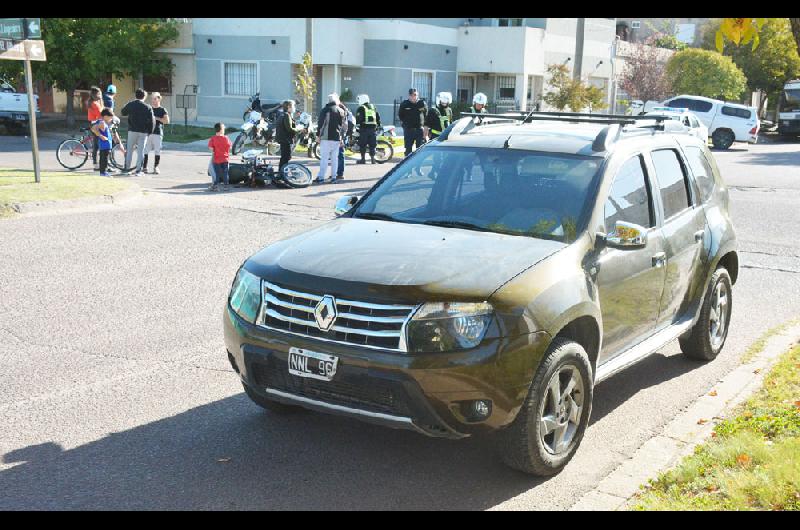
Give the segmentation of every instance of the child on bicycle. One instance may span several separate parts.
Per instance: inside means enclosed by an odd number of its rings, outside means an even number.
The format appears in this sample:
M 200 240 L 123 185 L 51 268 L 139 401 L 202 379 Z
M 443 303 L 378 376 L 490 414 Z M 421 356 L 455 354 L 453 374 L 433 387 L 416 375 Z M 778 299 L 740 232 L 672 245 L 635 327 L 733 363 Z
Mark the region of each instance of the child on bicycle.
M 100 154 L 99 167 L 101 176 L 111 176 L 108 170 L 108 158 L 114 144 L 112 138 L 119 144 L 120 140 L 117 131 L 112 129 L 112 124 L 115 120 L 115 116 L 112 110 L 108 108 L 105 108 L 100 112 L 101 118 L 92 123 L 91 132 L 97 137 L 99 156 Z

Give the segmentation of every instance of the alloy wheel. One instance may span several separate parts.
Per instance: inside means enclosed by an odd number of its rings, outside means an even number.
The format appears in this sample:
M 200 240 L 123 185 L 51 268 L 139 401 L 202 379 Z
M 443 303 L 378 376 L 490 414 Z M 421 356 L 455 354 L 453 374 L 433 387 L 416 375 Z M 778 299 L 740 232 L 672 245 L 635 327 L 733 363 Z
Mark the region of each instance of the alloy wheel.
M 540 415 L 540 435 L 542 444 L 547 451 L 555 456 L 565 453 L 569 450 L 578 430 L 584 406 L 585 384 L 580 372 L 574 365 L 564 365 L 553 375 L 547 387 L 546 395 L 542 400 Z
M 711 308 L 709 316 L 709 337 L 712 348 L 717 349 L 721 346 L 725 339 L 727 333 L 729 310 L 728 312 L 729 300 L 729 294 L 726 284 L 722 281 L 718 281 L 715 288 L 711 302 Z

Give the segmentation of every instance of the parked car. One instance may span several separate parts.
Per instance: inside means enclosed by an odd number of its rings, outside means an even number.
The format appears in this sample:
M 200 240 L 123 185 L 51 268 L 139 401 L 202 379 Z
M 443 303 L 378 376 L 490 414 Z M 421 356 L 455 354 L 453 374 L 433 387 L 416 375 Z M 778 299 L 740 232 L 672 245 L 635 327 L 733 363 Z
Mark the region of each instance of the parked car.
M 12 86 L 6 82 L 0 82 L 0 124 L 13 134 L 23 134 L 28 130 L 30 121 L 28 105 L 28 97 L 26 93 L 19 93 L 15 92 Z M 38 96 L 34 95 L 37 117 L 39 117 Z
M 662 107 L 655 107 L 649 112 L 644 114 L 648 116 L 664 116 L 672 120 L 679 122 L 689 129 L 689 133 L 706 142 L 709 138 L 708 129 L 693 113 L 684 108 Z
M 719 354 L 727 338 L 738 260 L 727 189 L 706 143 L 685 132 L 666 132 L 648 122 L 595 115 L 591 118 L 540 113 L 537 121 L 498 115 L 458 120 L 439 137 L 400 162 L 362 197 L 346 196 L 336 203 L 338 219 L 269 245 L 246 260 L 236 274 L 224 312 L 224 336 L 229 361 L 252 401 L 275 414 L 306 408 L 440 437 L 458 438 L 489 433 L 501 459 L 514 468 L 537 475 L 552 475 L 562 469 L 575 453 L 589 422 L 594 386 L 678 338 L 682 352 L 692 360 L 711 361 Z
M 703 123 L 708 129 L 714 147 L 720 149 L 729 149 L 735 141 L 753 143 L 757 142 L 760 125 L 756 108 L 699 96 L 681 95 L 664 101 L 664 106 L 685 108 L 693 112 Z

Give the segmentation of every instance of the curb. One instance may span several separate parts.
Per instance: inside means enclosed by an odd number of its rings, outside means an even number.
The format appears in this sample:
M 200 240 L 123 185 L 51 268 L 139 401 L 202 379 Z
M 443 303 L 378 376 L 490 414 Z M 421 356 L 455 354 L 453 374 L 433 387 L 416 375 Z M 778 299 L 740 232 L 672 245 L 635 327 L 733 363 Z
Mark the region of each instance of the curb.
M 59 210 L 65 208 L 76 208 L 101 204 L 116 204 L 128 201 L 142 195 L 141 188 L 136 184 L 130 183 L 128 188 L 114 194 L 63 200 L 51 201 L 15 203 L 8 205 L 11 209 L 17 213 L 22 214 L 55 210 Z
M 800 325 L 794 325 L 769 338 L 764 347 L 750 362 L 740 365 L 715 384 L 702 396 L 666 425 L 662 433 L 648 440 L 627 460 L 621 464 L 607 476 L 592 490 L 585 494 L 570 507 L 570 511 L 600 510 L 607 511 L 625 509 L 634 502 L 641 485 L 677 464 L 684 457 L 693 453 L 695 446 L 706 441 L 710 436 L 718 420 L 755 393 L 762 385 L 766 372 L 800 337 Z

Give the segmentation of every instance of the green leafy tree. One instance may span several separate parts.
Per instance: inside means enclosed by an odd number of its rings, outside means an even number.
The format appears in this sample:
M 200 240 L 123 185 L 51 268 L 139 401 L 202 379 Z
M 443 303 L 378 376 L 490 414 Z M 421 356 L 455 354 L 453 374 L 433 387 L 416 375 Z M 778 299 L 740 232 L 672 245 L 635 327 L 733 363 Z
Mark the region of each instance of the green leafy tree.
M 573 78 L 567 66 L 563 64 L 552 64 L 547 67 L 550 89 L 542 98 L 545 103 L 559 110 L 569 109 L 574 112 L 579 112 L 588 107 L 595 111 L 606 107 L 604 94 L 602 89 L 585 83 L 578 79 Z
M 311 54 L 306 52 L 303 56 L 303 60 L 300 66 L 300 72 L 295 76 L 294 83 L 295 89 L 299 97 L 303 99 L 305 112 L 312 113 L 312 104 L 313 98 L 316 92 L 316 82 L 313 73 L 313 63 Z
M 688 94 L 730 100 L 738 100 L 746 89 L 747 79 L 744 74 L 729 57 L 724 56 L 714 51 L 690 48 L 676 53 L 668 60 L 666 67 L 666 74 L 674 92 L 681 94 Z

